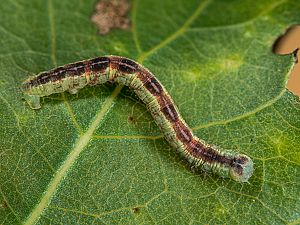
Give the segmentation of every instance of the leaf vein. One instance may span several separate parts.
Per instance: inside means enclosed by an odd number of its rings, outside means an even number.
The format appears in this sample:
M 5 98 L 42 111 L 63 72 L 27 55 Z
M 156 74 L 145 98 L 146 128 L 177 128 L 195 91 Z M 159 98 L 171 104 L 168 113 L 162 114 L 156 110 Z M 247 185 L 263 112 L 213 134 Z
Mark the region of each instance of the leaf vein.
M 287 0 L 281 0 L 283 1 L 278 1 L 272 4 L 268 7 L 264 7 L 266 8 L 259 13 L 259 14 L 254 17 L 253 17 L 248 20 L 238 23 L 227 25 L 222 25 L 210 27 L 201 27 L 189 28 L 187 29 L 188 33 L 189 31 L 193 32 L 194 31 L 209 30 L 230 29 L 238 27 L 242 27 L 246 25 L 251 24 L 263 16 L 273 11 L 273 10 L 287 2 Z
M 7 206 L 18 221 L 20 225 L 21 223 L 22 225 L 22 222 L 18 215 L 17 214 L 14 210 L 10 205 L 5 196 L 2 190 L 1 185 L 0 187 L 0 192 L 3 198 L 3 199 L 5 202 Z
M 200 2 L 200 3 L 194 12 L 179 29 L 175 32 L 169 36 L 164 40 L 158 44 L 148 51 L 143 53 L 138 57 L 137 61 L 141 63 L 149 56 L 160 49 L 168 44 L 177 38 L 181 35 L 185 33 L 185 32 L 193 21 L 195 20 L 206 7 L 211 0 L 206 0 L 202 2 Z

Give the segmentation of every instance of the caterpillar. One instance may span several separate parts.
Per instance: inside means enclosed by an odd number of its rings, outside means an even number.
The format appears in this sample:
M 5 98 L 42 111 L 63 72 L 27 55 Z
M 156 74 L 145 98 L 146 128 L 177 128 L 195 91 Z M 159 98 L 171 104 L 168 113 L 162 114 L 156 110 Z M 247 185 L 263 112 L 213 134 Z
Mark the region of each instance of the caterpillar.
M 37 109 L 41 107 L 40 102 L 41 97 L 66 91 L 75 94 L 80 89 L 87 85 L 95 85 L 107 82 L 116 82 L 120 84 L 125 85 L 132 89 L 135 93 L 147 107 L 168 143 L 186 158 L 193 167 L 200 168 L 205 171 L 213 172 L 218 174 L 222 177 L 230 178 L 238 182 L 247 182 L 252 175 L 253 171 L 253 162 L 250 157 L 235 152 L 222 150 L 215 146 L 208 144 L 194 135 L 192 131 L 181 116 L 175 104 L 165 88 L 151 72 L 143 66 L 132 60 L 124 57 L 116 56 L 104 56 L 68 64 L 39 74 L 23 82 L 22 87 L 24 98 L 32 109 Z

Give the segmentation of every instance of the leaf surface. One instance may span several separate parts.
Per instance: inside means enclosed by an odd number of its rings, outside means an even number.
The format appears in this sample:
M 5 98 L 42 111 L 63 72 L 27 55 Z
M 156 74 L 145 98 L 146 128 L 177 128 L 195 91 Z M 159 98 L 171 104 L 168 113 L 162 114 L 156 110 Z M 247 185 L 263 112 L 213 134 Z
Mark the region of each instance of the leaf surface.
M 283 56 L 274 55 L 271 51 L 272 45 L 278 36 L 289 26 L 299 22 L 300 1 L 289 0 L 238 1 L 132 0 L 130 15 L 132 23 L 131 31 L 115 30 L 104 36 L 99 36 L 90 21 L 95 1 L 37 0 L 12 0 L 1 3 L 0 32 L 0 116 L 0 224 L 167 224 L 256 224 L 296 224 L 300 222 L 300 150 L 300 100 L 284 88 L 295 60 L 291 55 Z M 187 163 L 166 143 L 146 108 L 128 89 L 109 84 L 83 88 L 76 97 L 65 93 L 44 97 L 42 110 L 31 110 L 21 99 L 22 95 L 17 89 L 28 76 L 63 64 L 107 54 L 116 54 L 134 59 L 149 68 L 165 86 L 172 96 L 184 118 L 198 136 L 210 143 L 247 154 L 255 161 L 255 172 L 249 183 L 241 184 L 209 174 L 193 173 Z

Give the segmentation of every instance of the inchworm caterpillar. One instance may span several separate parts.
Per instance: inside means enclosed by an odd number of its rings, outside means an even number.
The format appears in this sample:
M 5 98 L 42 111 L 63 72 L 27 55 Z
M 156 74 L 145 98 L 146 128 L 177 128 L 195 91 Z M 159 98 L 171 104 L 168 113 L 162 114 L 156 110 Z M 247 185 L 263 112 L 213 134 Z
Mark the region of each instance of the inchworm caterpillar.
M 248 156 L 230 151 L 222 151 L 216 147 L 208 144 L 194 135 L 192 131 L 180 115 L 178 110 L 172 99 L 164 87 L 151 72 L 141 65 L 127 58 L 116 56 L 105 56 L 77 62 L 69 64 L 41 73 L 34 77 L 25 81 L 22 85 L 25 100 L 27 101 L 31 108 L 36 109 L 40 108 L 40 97 L 62 92 L 67 91 L 74 94 L 86 85 L 94 85 L 104 83 L 108 81 L 119 83 L 130 87 L 146 105 L 153 117 L 156 123 L 163 133 L 169 144 L 180 152 L 193 166 L 200 167 L 204 170 L 218 173 L 221 177 L 229 177 L 238 182 L 247 182 L 253 172 L 253 161 Z

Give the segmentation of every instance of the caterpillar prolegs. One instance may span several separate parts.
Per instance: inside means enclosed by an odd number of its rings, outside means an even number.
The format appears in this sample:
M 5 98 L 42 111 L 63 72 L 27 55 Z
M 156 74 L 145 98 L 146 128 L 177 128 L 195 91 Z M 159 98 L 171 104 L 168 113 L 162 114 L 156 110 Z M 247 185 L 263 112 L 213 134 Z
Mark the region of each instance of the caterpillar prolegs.
M 116 56 L 104 56 L 69 64 L 41 73 L 34 77 L 25 81 L 22 86 L 25 100 L 27 101 L 31 108 L 36 109 L 40 108 L 40 97 L 47 96 L 56 93 L 67 91 L 73 94 L 86 85 L 94 85 L 104 83 L 109 81 L 119 83 L 123 85 L 129 86 L 146 105 L 156 123 L 163 133 L 166 139 L 171 146 L 179 151 L 193 166 L 200 167 L 205 170 L 214 172 L 223 177 L 229 177 L 238 182 L 247 182 L 253 172 L 253 162 L 249 156 L 229 151 L 223 151 L 214 146 L 208 144 L 194 135 L 192 131 L 184 121 L 172 99 L 164 87 L 152 73 L 144 67 L 136 62 L 127 58 Z

